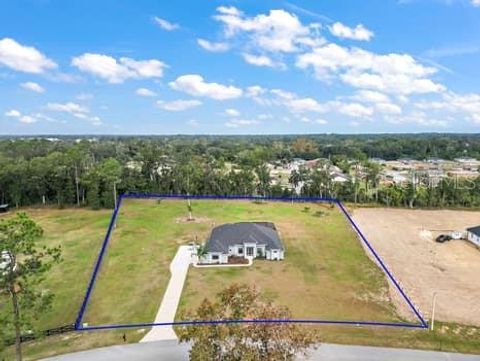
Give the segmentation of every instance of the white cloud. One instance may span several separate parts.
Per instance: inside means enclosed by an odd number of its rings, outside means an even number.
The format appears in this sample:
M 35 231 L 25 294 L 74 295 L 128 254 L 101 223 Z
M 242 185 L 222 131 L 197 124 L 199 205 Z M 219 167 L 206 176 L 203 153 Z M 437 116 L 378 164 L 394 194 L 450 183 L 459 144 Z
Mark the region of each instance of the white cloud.
M 451 114 L 458 118 L 463 118 L 480 125 L 480 94 L 471 93 L 467 94 L 459 94 L 452 92 L 443 93 L 441 100 L 433 101 L 420 101 L 415 104 L 416 108 L 423 110 L 427 110 L 437 116 L 444 116 L 447 114 Z
M 168 111 L 182 111 L 194 108 L 199 106 L 202 105 L 202 102 L 197 100 L 176 100 L 168 102 L 160 100 L 159 99 L 156 103 L 158 108 Z
M 198 120 L 194 119 L 191 119 L 187 121 L 187 125 L 194 127 L 198 127 L 200 124 Z
M 327 108 L 316 100 L 310 97 L 302 98 L 298 97 L 296 94 L 279 89 L 274 89 L 270 92 L 274 94 L 281 100 L 277 103 L 287 107 L 291 113 L 300 113 L 311 112 L 322 113 L 327 111 Z
M 33 82 L 24 82 L 26 83 L 21 83 L 20 86 L 25 89 L 38 93 L 44 93 L 45 91 L 45 89 L 37 83 Z
M 218 100 L 224 100 L 238 98 L 242 96 L 243 92 L 241 89 L 230 85 L 228 86 L 217 83 L 209 83 L 205 82 L 202 76 L 194 74 L 179 76 L 175 81 L 169 83 L 170 87 L 175 90 L 181 91 L 193 96 L 206 97 Z
M 470 0 L 472 1 L 472 5 L 476 7 L 480 7 L 480 0 Z
M 35 117 L 28 115 L 22 115 L 19 120 L 21 123 L 28 124 L 32 124 L 37 122 L 38 121 Z
M 360 90 L 353 96 L 353 100 L 354 99 L 361 102 L 374 103 L 386 103 L 390 102 L 390 100 L 388 96 L 382 93 L 376 91 L 366 90 Z
M 272 89 L 270 92 L 276 95 L 280 98 L 288 100 L 291 100 L 297 98 L 299 97 L 295 94 L 291 92 L 286 91 L 281 89 Z
M 157 95 L 157 93 L 149 89 L 145 88 L 138 88 L 135 92 L 137 95 L 145 97 L 153 97 Z
M 89 109 L 76 103 L 70 102 L 66 102 L 68 103 L 49 103 L 46 105 L 46 109 L 50 111 L 59 112 L 69 113 L 73 115 L 76 114 L 79 118 L 78 114 L 84 114 L 89 113 Z
M 128 79 L 155 78 L 159 78 L 163 76 L 163 72 L 166 64 L 158 60 L 154 59 L 138 61 L 130 58 L 123 57 L 118 59 L 105 55 L 101 54 L 86 53 L 73 59 L 71 64 L 82 71 L 99 77 L 106 80 L 111 83 L 122 83 Z
M 65 121 L 60 121 L 56 119 L 46 115 L 42 113 L 36 113 L 32 115 L 35 118 L 45 120 L 49 122 L 56 123 L 65 123 Z
M 227 116 L 236 117 L 240 116 L 240 112 L 238 110 L 231 108 L 229 108 L 225 110 L 225 113 Z
M 89 120 L 93 125 L 98 126 L 102 125 L 102 121 L 101 120 L 98 116 L 94 116 L 94 117 L 89 118 Z
M 224 124 L 227 127 L 231 128 L 235 128 L 249 126 L 255 125 L 259 124 L 259 121 L 255 120 L 247 119 L 236 119 L 229 121 Z
M 299 120 L 305 123 L 309 123 L 313 124 L 324 125 L 328 124 L 328 121 L 324 119 L 311 119 L 307 117 L 303 117 Z
M 402 108 L 396 104 L 385 102 L 387 103 L 379 103 L 375 104 L 375 108 L 379 113 L 388 114 L 401 114 L 402 112 Z
M 52 112 L 65 113 L 69 114 L 74 117 L 78 119 L 84 120 L 89 122 L 93 125 L 98 126 L 102 124 L 101 120 L 98 116 L 94 116 L 90 115 L 90 111 L 87 107 L 71 102 L 65 103 L 48 103 L 45 107 L 45 109 Z M 41 117 L 48 120 L 46 116 Z
M 153 19 L 155 23 L 159 26 L 164 30 L 169 31 L 171 31 L 179 29 L 180 26 L 178 24 L 172 23 L 166 20 L 156 16 Z
M 335 110 L 342 114 L 352 117 L 369 117 L 373 114 L 374 110 L 370 107 L 357 103 L 347 103 L 335 102 L 331 102 L 331 106 L 332 110 Z
M 256 85 L 247 87 L 245 92 L 245 96 L 252 99 L 253 100 L 257 103 L 264 106 L 271 105 L 272 101 L 268 99 L 264 96 L 268 91 L 268 89 L 266 89 L 260 86 Z
M 344 38 L 354 40 L 365 41 L 369 41 L 374 35 L 374 33 L 366 28 L 361 24 L 357 25 L 355 28 L 351 28 L 345 25 L 340 22 L 337 22 L 330 26 L 329 25 L 329 29 L 332 34 L 340 38 Z
M 270 10 L 269 14 L 260 14 L 254 17 L 246 17 L 243 12 L 234 7 L 226 7 L 222 6 L 217 8 L 218 14 L 213 17 L 224 25 L 224 33 L 227 38 L 242 34 L 246 34 L 253 47 L 262 49 L 266 51 L 289 53 L 297 51 L 304 46 L 311 46 L 315 44 L 320 44 L 324 40 L 312 34 L 311 28 L 302 24 L 296 15 L 283 10 Z
M 273 61 L 271 58 L 265 55 L 256 55 L 245 53 L 243 53 L 242 56 L 244 60 L 248 63 L 252 65 L 258 66 L 262 66 L 275 68 L 286 69 L 286 65 L 284 63 L 280 62 Z
M 410 113 L 400 117 L 396 116 L 388 117 L 385 119 L 390 123 L 399 125 L 406 124 L 414 124 L 418 125 L 422 127 L 427 127 L 444 128 L 448 127 L 449 123 L 447 120 L 433 117 L 432 116 L 420 111 L 414 111 Z
M 293 112 L 297 113 L 308 112 L 317 112 L 321 113 L 326 111 L 325 107 L 313 98 L 303 98 L 299 99 L 293 99 L 286 102 L 286 106 Z
M 304 69 L 312 68 L 319 79 L 328 80 L 337 75 L 344 83 L 358 88 L 374 90 L 393 94 L 406 95 L 416 93 L 431 93 L 444 91 L 446 87 L 433 81 L 429 77 L 437 72 L 435 68 L 422 65 L 411 56 L 407 54 L 395 54 L 380 55 L 357 48 L 346 48 L 332 43 L 325 46 L 317 48 L 310 52 L 298 56 L 296 63 L 297 67 Z
M 211 52 L 215 52 L 219 53 L 220 52 L 224 52 L 229 50 L 229 44 L 225 42 L 218 42 L 214 43 L 204 39 L 199 38 L 197 41 L 198 45 L 202 47 L 204 49 Z
M 14 70 L 29 73 L 33 73 L 38 74 L 43 73 L 48 70 L 55 69 L 58 65 L 39 51 L 36 48 L 22 45 L 10 38 L 5 38 L 0 41 L 0 65 L 4 65 Z
M 17 118 L 21 123 L 28 124 L 36 123 L 38 120 L 37 118 L 31 115 L 25 115 L 20 112 L 20 111 L 13 109 L 11 110 L 6 112 L 5 115 L 6 117 Z
M 19 118 L 21 115 L 21 114 L 18 110 L 14 109 L 12 109 L 8 111 L 3 114 L 7 117 Z
M 267 91 L 267 89 L 257 85 L 253 86 L 251 86 L 247 87 L 246 94 L 247 97 L 258 97 L 258 96 L 266 93 Z

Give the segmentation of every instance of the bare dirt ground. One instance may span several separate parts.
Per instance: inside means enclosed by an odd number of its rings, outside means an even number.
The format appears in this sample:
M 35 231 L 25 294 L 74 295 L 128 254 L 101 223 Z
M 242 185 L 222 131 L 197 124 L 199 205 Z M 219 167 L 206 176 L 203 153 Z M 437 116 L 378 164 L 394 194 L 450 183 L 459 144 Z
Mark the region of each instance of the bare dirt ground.
M 424 210 L 360 208 L 353 211 L 354 220 L 409 296 L 425 317 L 430 320 L 433 296 L 436 291 L 437 297 L 435 319 L 471 325 L 480 325 L 480 250 L 466 241 L 456 240 L 441 244 L 434 241 L 436 236 L 454 230 L 462 230 L 480 224 L 480 212 L 444 210 Z M 391 293 L 400 314 L 405 317 L 411 319 L 411 314 L 398 292 L 391 287 Z

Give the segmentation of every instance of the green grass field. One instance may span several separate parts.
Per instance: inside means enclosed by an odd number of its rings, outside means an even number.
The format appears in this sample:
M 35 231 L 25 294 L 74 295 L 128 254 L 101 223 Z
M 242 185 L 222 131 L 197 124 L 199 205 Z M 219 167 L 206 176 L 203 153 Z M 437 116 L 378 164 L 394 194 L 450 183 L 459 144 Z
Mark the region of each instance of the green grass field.
M 270 221 L 274 222 L 286 247 L 285 260 L 278 262 L 255 259 L 251 268 L 190 268 L 180 307 L 178 319 L 185 310 L 197 307 L 203 298 L 219 291 L 230 283 L 245 283 L 257 287 L 262 294 L 276 303 L 290 308 L 295 318 L 310 319 L 399 321 L 388 299 L 387 283 L 383 274 L 367 257 L 356 235 L 339 209 L 323 203 L 317 204 L 296 204 L 275 202 L 258 204 L 251 202 L 229 202 L 219 201 L 213 204 L 201 202 L 195 209 L 198 216 L 214 219 L 216 224 L 246 220 Z M 300 296 L 302 301 L 298 302 Z
M 254 261 L 252 268 L 230 269 L 190 269 L 177 318 L 187 310 L 194 309 L 205 296 L 209 296 L 232 282 L 243 282 L 256 285 L 265 297 L 290 308 L 298 318 L 356 319 L 386 321 L 399 321 L 398 317 L 388 299 L 386 280 L 382 272 L 369 260 L 351 228 L 339 211 L 326 205 L 316 205 L 281 203 L 256 203 L 244 201 L 197 201 L 192 204 L 196 222 L 185 222 L 187 209 L 185 201 L 164 200 L 160 202 L 149 200 L 127 200 L 123 206 L 84 319 L 89 325 L 115 323 L 152 322 L 169 278 L 168 266 L 179 245 L 206 239 L 213 224 L 243 220 L 267 220 L 275 222 L 286 247 L 286 259 L 280 262 Z M 56 296 L 52 311 L 40 317 L 38 323 L 42 329 L 74 322 L 107 227 L 111 212 L 107 211 L 39 209 L 26 211 L 45 229 L 44 243 L 52 245 L 62 244 L 64 262 L 55 268 L 46 281 L 45 287 L 53 290 Z M 348 327 L 315 327 L 323 341 L 330 342 L 448 350 L 480 353 L 480 328 L 439 323 L 436 332 Z M 112 331 L 72 333 L 25 344 L 26 355 L 32 359 L 69 351 L 84 349 L 123 342 L 121 338 L 124 331 Z M 137 342 L 147 330 L 127 330 L 127 342 Z M 0 353 L 0 357 L 12 358 L 12 348 Z M 0 301 L 0 312 L 6 312 L 8 304 Z M 311 207 L 306 213 L 304 206 Z M 314 215 L 321 210 L 322 216 Z
M 127 200 L 122 209 L 84 319 L 90 325 L 152 322 L 152 317 L 156 312 L 169 279 L 169 264 L 180 244 L 188 244 L 196 239 L 204 241 L 213 225 L 244 220 L 274 221 L 287 250 L 284 262 L 276 262 L 256 260 L 252 267 L 245 268 L 201 269 L 191 267 L 181 302 L 180 312 L 197 307 L 202 299 L 219 291 L 230 283 L 239 282 L 255 285 L 268 298 L 291 309 L 295 317 L 317 319 L 399 321 L 387 297 L 387 285 L 384 275 L 368 258 L 347 221 L 337 208 L 324 204 L 258 203 L 245 201 L 202 200 L 193 203 L 195 222 L 184 222 L 187 210 L 185 201 L 173 200 L 164 200 L 159 204 L 152 200 Z M 300 294 L 303 302 L 297 302 Z

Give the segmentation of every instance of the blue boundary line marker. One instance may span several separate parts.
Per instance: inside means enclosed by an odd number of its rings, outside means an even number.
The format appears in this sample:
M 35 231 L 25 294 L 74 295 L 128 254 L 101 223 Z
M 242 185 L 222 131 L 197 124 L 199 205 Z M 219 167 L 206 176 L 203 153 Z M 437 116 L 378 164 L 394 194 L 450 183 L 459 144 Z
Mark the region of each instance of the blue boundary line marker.
M 355 223 L 339 199 L 324 197 L 284 197 L 240 196 L 184 195 L 176 195 L 145 193 L 128 193 L 120 195 L 114 210 L 103 242 L 98 256 L 81 306 L 75 324 L 75 329 L 79 331 L 138 328 L 161 326 L 183 326 L 229 324 L 258 323 L 272 323 L 276 324 L 283 323 L 313 324 L 347 326 L 360 326 L 391 327 L 415 329 L 428 329 L 428 323 L 419 312 L 379 255 Z M 236 319 L 193 321 L 180 321 L 168 323 L 144 323 L 118 324 L 91 326 L 83 326 L 82 321 L 86 310 L 112 233 L 124 198 L 143 199 L 189 199 L 252 200 L 262 200 L 286 202 L 329 202 L 337 205 L 373 256 L 389 279 L 418 319 L 420 323 L 398 322 L 352 321 L 302 319 Z

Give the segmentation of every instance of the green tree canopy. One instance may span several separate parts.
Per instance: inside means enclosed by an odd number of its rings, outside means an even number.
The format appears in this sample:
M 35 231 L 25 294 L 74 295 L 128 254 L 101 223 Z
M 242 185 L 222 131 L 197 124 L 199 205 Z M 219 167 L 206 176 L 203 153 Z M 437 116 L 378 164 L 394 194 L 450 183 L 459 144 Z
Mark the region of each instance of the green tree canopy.
M 195 361 L 205 360 L 220 361 L 255 361 L 292 360 L 300 354 L 306 355 L 308 348 L 313 347 L 318 341 L 313 332 L 304 326 L 292 323 L 273 323 L 258 322 L 254 323 L 237 323 L 189 326 L 180 329 L 180 342 L 192 342 L 190 353 L 190 360 Z M 239 285 L 235 284 L 220 292 L 217 296 L 216 301 L 204 300 L 201 305 L 193 314 L 187 315 L 187 319 L 197 320 L 273 320 L 286 320 L 291 319 L 291 312 L 285 307 L 280 307 L 268 302 L 261 301 L 260 294 L 257 290 L 246 285 Z

